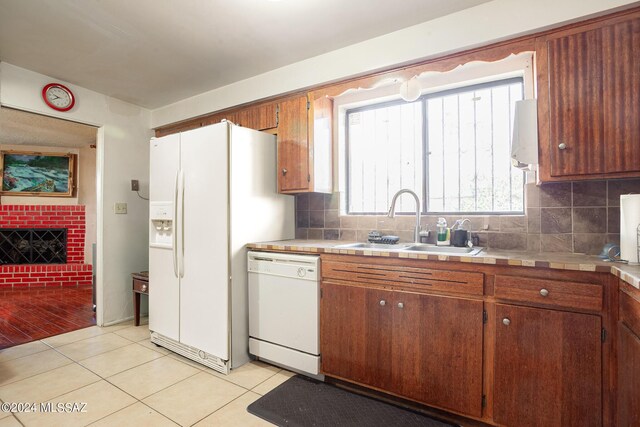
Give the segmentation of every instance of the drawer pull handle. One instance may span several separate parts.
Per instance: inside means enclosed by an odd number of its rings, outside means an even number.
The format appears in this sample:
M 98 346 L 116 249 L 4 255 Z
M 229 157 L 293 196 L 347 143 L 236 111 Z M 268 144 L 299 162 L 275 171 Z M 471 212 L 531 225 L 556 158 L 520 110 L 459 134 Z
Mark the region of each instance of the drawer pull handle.
M 380 300 L 379 304 L 381 305 L 379 306 L 384 306 L 386 305 L 386 301 L 384 300 Z
M 287 174 L 288 170 L 285 168 L 283 168 L 282 171 L 282 176 L 285 176 Z
M 402 309 L 404 308 L 404 304 L 401 302 L 400 302 L 397 304 L 398 308 Z
M 567 144 L 565 143 L 560 143 L 558 146 L 559 149 L 561 150 L 565 150 L 567 148 Z
M 146 292 L 147 290 L 147 285 L 142 285 L 141 290 L 143 291 L 141 292 Z
M 543 288 L 543 289 L 540 290 L 540 295 L 544 297 L 547 297 L 549 295 L 549 291 L 548 290 Z
M 508 318 L 504 318 L 502 321 L 505 326 L 509 326 L 510 324 L 510 319 Z

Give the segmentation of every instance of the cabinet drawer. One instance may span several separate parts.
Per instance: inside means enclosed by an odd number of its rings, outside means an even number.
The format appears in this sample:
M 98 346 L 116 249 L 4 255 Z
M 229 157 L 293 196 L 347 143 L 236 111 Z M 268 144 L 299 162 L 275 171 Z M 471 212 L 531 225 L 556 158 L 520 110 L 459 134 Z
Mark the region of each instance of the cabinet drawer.
M 322 264 L 322 274 L 323 280 L 335 280 L 387 286 L 400 285 L 405 288 L 410 288 L 418 290 L 422 290 L 479 296 L 483 296 L 483 285 L 484 277 L 482 273 L 458 271 L 453 271 L 390 265 L 381 265 L 337 262 L 325 260 Z
M 601 285 L 567 281 L 559 281 L 496 275 L 494 289 L 496 298 L 527 303 L 543 304 L 566 308 L 601 311 L 603 302 L 603 293 Z
M 133 279 L 133 290 L 137 292 L 146 293 L 150 292 L 149 291 L 149 286 L 148 282 L 136 279 Z
M 620 283 L 619 302 L 619 319 L 628 326 L 630 330 L 640 337 L 640 292 L 625 283 Z

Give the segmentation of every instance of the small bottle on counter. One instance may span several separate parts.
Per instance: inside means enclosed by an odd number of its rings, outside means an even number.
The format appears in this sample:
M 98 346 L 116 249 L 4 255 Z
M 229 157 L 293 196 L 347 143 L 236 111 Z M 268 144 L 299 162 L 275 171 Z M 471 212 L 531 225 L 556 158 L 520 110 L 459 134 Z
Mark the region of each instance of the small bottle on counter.
M 430 234 L 429 226 L 427 225 L 425 229 L 421 229 L 419 232 L 419 237 L 420 243 L 426 244 L 428 241 Z

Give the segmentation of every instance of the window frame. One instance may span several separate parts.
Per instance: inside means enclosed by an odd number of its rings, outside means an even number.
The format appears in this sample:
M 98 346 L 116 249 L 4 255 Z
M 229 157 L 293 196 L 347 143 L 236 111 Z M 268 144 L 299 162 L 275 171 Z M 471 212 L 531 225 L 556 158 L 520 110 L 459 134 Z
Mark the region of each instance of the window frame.
M 397 99 L 374 103 L 345 110 L 345 202 L 345 214 L 350 215 L 381 215 L 385 212 L 359 212 L 353 213 L 349 210 L 350 204 L 350 144 L 349 131 L 350 115 L 355 113 L 405 104 L 421 103 L 422 107 L 422 187 L 421 215 L 442 215 L 446 216 L 457 215 L 471 216 L 504 215 L 524 215 L 526 208 L 525 192 L 526 178 L 526 172 L 522 170 L 523 178 L 522 192 L 523 196 L 523 210 L 507 211 L 475 211 L 471 212 L 455 211 L 429 211 L 429 185 L 428 181 L 429 173 L 428 146 L 429 148 L 427 116 L 428 114 L 427 101 L 434 98 L 440 98 L 445 96 L 518 83 L 522 85 L 522 99 L 525 99 L 525 76 L 520 76 L 503 78 L 431 92 L 423 95 L 414 101 L 405 101 L 401 99 Z M 413 215 L 413 213 L 406 213 L 398 212 L 397 215 Z

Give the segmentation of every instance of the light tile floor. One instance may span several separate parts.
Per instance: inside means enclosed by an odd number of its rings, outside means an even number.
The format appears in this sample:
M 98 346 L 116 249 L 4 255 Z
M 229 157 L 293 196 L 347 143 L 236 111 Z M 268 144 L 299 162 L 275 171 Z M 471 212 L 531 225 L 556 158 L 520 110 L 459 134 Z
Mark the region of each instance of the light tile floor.
M 225 376 L 152 344 L 149 339 L 149 331 L 146 325 L 135 327 L 130 322 L 103 328 L 95 326 L 0 351 L 0 401 L 7 403 L 64 404 L 86 404 L 84 412 L 57 413 L 29 412 L 10 413 L 0 410 L 0 427 L 27 426 L 118 426 L 127 425 L 160 427 L 167 426 L 269 426 L 272 425 L 248 413 L 245 407 L 291 377 L 294 373 L 260 362 L 251 362 Z

